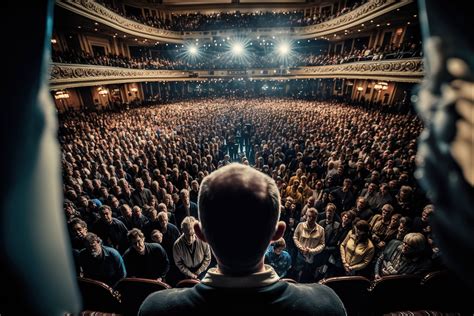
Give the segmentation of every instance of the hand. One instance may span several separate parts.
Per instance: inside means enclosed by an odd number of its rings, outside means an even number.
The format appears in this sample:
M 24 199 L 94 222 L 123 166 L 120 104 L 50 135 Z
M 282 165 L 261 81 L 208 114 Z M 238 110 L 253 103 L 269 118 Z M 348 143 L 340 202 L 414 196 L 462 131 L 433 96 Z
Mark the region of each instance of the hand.
M 381 278 L 379 274 L 375 274 L 374 279 L 377 280 Z
M 452 143 L 451 152 L 454 158 L 461 168 L 466 179 L 471 185 L 474 185 L 474 172 L 472 172 L 474 165 L 472 157 L 472 153 L 474 149 L 474 144 L 472 136 L 474 132 L 474 96 L 473 92 L 474 86 L 473 82 L 461 80 L 470 76 L 469 66 L 462 59 L 452 58 L 447 60 L 447 68 L 450 74 L 457 78 L 442 92 L 445 98 L 449 97 L 455 99 L 455 108 L 460 117 L 456 124 L 457 130 L 456 136 Z

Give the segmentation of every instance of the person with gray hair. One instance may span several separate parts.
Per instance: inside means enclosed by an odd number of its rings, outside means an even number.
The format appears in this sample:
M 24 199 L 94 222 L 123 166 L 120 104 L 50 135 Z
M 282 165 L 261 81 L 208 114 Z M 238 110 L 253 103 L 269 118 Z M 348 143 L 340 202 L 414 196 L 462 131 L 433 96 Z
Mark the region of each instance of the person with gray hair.
M 274 180 L 260 172 L 248 166 L 233 163 L 221 168 L 204 178 L 201 184 L 198 201 L 200 222 L 195 222 L 194 229 L 198 238 L 209 243 L 217 260 L 217 267 L 209 270 L 201 282 L 192 288 L 164 290 L 151 294 L 143 303 L 139 312 L 140 316 L 163 314 L 170 315 L 187 315 L 192 312 L 212 314 L 230 311 L 234 313 L 247 313 L 251 310 L 268 314 L 333 315 L 346 315 L 345 309 L 340 299 L 330 288 L 319 284 L 295 284 L 279 281 L 279 277 L 272 267 L 264 264 L 264 254 L 271 241 L 276 241 L 284 235 L 285 223 L 279 220 L 280 212 L 280 195 Z
M 377 279 L 383 276 L 392 275 L 401 275 L 406 274 L 417 275 L 421 275 L 429 270 L 431 266 L 431 260 L 429 254 L 427 241 L 424 235 L 420 233 L 415 232 L 406 234 L 402 241 L 394 239 L 395 240 L 390 241 L 385 249 L 378 258 L 375 265 L 375 278 Z
M 175 241 L 173 248 L 173 257 L 175 263 L 182 275 L 181 278 L 196 279 L 200 279 L 209 266 L 211 259 L 211 254 L 209 246 L 205 241 L 196 238 L 195 231 L 195 226 L 196 220 L 193 216 L 188 216 L 183 219 L 181 225 L 182 235 Z

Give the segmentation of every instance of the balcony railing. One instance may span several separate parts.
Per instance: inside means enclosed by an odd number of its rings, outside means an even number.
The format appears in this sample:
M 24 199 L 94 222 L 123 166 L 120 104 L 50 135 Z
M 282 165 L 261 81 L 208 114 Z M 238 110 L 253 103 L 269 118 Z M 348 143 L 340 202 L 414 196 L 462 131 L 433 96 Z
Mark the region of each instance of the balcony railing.
M 380 80 L 398 82 L 420 82 L 424 75 L 422 58 L 393 60 L 357 62 L 337 65 L 300 67 L 283 69 L 279 68 L 261 68 L 226 70 L 199 70 L 195 71 L 171 70 L 146 70 L 88 65 L 66 64 L 55 63 L 51 64 L 50 83 L 50 89 L 61 89 L 85 86 L 92 86 L 121 83 L 153 81 L 173 81 L 206 80 L 221 78 L 225 79 L 236 78 L 271 80 L 307 79 L 316 78 L 336 78 Z
M 182 43 L 183 41 L 181 33 L 162 29 L 158 29 L 126 18 L 91 0 L 56 0 L 56 4 L 61 7 L 80 15 L 128 34 L 156 41 L 164 41 L 176 43 Z
M 274 36 L 276 35 L 289 37 L 296 39 L 314 38 L 334 34 L 363 23 L 366 23 L 375 18 L 413 2 L 413 0 L 370 0 L 352 11 L 325 22 L 309 26 L 300 27 L 260 28 L 256 28 L 232 30 L 212 30 L 193 32 L 188 31 L 180 32 L 155 28 L 126 18 L 99 4 L 92 0 L 56 0 L 56 4 L 61 7 L 92 20 L 109 26 L 128 34 L 155 41 L 163 41 L 175 43 L 183 43 L 186 39 L 205 38 L 210 38 L 214 36 L 231 36 L 237 32 L 240 33 L 244 30 L 250 32 L 256 36 Z
M 188 80 L 190 72 L 175 70 L 153 70 L 135 69 L 100 66 L 92 65 L 64 64 L 54 63 L 51 65 L 50 78 L 50 89 L 60 89 L 76 87 L 133 82 L 156 81 L 177 81 Z

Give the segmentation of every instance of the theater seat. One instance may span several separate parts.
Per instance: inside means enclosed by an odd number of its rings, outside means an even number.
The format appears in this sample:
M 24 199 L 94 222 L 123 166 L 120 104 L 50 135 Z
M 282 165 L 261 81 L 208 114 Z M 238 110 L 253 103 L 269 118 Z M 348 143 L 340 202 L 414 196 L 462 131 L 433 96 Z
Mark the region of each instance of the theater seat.
M 423 308 L 435 310 L 443 312 L 460 312 L 468 314 L 474 314 L 474 303 L 471 289 L 458 278 L 450 272 L 446 270 L 428 273 L 421 281 L 421 285 L 423 297 Z
M 175 287 L 178 288 L 191 288 L 195 286 L 195 285 L 200 283 L 200 281 L 195 279 L 185 279 L 178 282 Z
M 117 283 L 115 290 L 119 292 L 121 296 L 121 312 L 125 315 L 137 315 L 140 306 L 147 296 L 154 292 L 162 290 L 172 288 L 167 284 L 157 280 L 138 278 L 124 278 Z
M 420 306 L 420 299 L 422 290 L 420 284 L 421 278 L 413 275 L 395 275 L 391 276 L 385 276 L 374 281 L 370 289 L 370 300 L 371 308 L 378 313 L 385 313 L 412 310 L 418 310 Z
M 334 277 L 321 280 L 319 283 L 328 286 L 336 292 L 344 304 L 347 311 L 348 315 L 366 315 L 368 310 L 368 299 L 369 293 L 368 291 L 371 284 L 370 280 L 361 276 L 342 276 L 340 277 Z
M 85 278 L 78 277 L 78 283 L 80 291 L 82 296 L 83 306 L 83 310 L 111 313 L 118 313 L 120 310 L 120 299 L 117 293 L 115 293 L 111 287 L 104 283 L 93 279 Z

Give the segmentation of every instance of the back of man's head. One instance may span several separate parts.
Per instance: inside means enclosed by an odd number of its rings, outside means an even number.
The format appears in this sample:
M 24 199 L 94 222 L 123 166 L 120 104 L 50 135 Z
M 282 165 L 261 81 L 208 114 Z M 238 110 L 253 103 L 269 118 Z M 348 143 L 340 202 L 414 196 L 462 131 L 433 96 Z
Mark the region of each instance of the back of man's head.
M 251 273 L 261 260 L 275 232 L 280 210 L 280 197 L 278 189 L 273 179 L 262 173 L 250 167 L 234 163 L 221 168 L 204 178 L 200 188 L 198 200 L 199 208 L 199 217 L 202 227 L 202 231 L 214 252 L 219 262 L 220 268 L 225 268 L 226 273 L 239 274 Z

